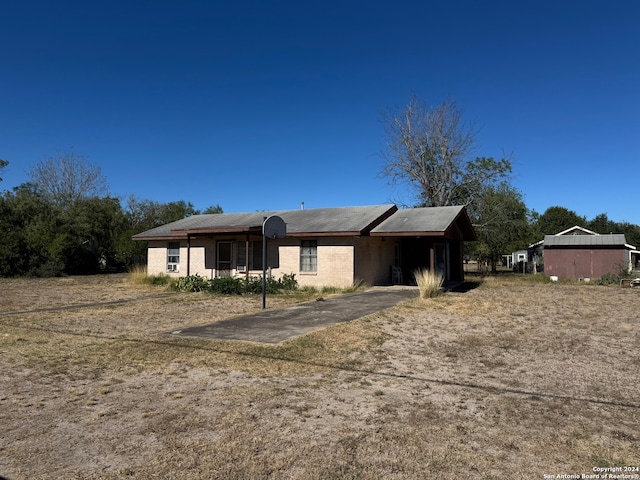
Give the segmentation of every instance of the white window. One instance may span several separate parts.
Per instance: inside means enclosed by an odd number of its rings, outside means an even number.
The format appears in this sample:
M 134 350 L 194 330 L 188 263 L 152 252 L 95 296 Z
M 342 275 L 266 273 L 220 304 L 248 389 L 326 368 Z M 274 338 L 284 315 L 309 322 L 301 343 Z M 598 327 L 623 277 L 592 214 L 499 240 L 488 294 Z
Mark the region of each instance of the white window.
M 317 240 L 304 240 L 301 242 L 300 255 L 300 272 L 317 272 Z
M 180 242 L 169 242 L 167 250 L 167 272 L 179 272 L 180 254 Z

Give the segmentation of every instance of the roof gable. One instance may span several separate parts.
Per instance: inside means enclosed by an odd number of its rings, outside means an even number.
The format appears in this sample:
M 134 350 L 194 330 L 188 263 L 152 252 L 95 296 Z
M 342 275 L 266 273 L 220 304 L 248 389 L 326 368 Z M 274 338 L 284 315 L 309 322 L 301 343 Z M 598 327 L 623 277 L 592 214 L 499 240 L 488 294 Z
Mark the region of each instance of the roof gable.
M 555 234 L 555 236 L 570 235 L 599 235 L 599 234 L 591 230 L 576 225 L 572 227 Z
M 287 236 L 317 234 L 324 234 L 361 235 L 367 233 L 381 222 L 398 210 L 396 205 L 386 205 L 363 207 L 350 207 L 317 209 L 291 210 L 278 213 L 283 219 L 287 225 Z
M 400 210 L 384 221 L 371 231 L 371 235 L 380 236 L 386 235 L 429 236 L 444 236 L 453 225 L 457 224 L 461 229 L 464 240 L 476 240 L 476 235 L 464 206 L 445 206 L 443 207 L 430 207 L 407 209 Z

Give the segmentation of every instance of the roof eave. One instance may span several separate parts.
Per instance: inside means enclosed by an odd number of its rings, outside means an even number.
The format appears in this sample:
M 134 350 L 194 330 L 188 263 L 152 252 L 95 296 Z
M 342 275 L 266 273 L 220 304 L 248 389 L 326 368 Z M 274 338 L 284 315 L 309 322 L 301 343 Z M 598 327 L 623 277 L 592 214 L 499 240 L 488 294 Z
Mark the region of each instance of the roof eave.
M 133 236 L 132 239 L 134 241 L 165 241 L 186 240 L 188 235 L 169 235 L 171 236 L 164 235 L 159 236 L 147 236 L 143 237 Z
M 442 231 L 399 231 L 391 232 L 379 231 L 377 232 L 371 232 L 370 236 L 383 237 L 381 236 L 388 237 L 444 237 L 446 232 Z
M 287 232 L 286 236 L 289 237 L 339 237 L 362 236 L 364 233 L 361 231 L 341 231 L 337 232 Z
M 210 234 L 217 234 L 240 233 L 261 233 L 263 227 L 259 226 L 242 226 L 240 227 L 231 227 L 209 228 L 191 229 L 175 230 L 171 230 L 172 234 L 181 235 L 185 235 L 185 239 L 187 235 Z
M 468 215 L 466 208 L 462 208 L 455 218 L 453 222 L 450 224 L 449 228 L 454 224 L 458 224 L 458 223 L 462 216 L 464 216 L 464 222 L 465 226 L 461 226 L 460 228 L 462 231 L 463 239 L 466 241 L 478 241 L 477 235 L 474 228 L 472 223 Z M 466 234 L 470 234 L 468 239 Z

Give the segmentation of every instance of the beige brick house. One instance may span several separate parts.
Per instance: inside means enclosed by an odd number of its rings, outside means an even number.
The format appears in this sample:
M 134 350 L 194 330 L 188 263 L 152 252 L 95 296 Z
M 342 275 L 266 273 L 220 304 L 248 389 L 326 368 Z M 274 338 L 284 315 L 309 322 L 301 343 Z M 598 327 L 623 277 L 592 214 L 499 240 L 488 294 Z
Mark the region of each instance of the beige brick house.
M 294 274 L 300 286 L 349 286 L 358 280 L 373 285 L 411 282 L 415 268 L 434 268 L 443 274 L 448 282 L 463 281 L 463 241 L 477 239 L 464 207 L 455 206 L 399 210 L 394 204 L 373 206 L 292 210 L 268 212 L 196 215 L 137 234 L 132 239 L 148 242 L 148 273 L 152 275 L 161 273 L 173 276 L 198 275 L 210 278 L 218 276 L 262 275 L 262 226 L 265 218 L 274 215 L 281 217 L 286 224 L 286 238 L 267 240 L 267 262 L 269 273 L 277 278 L 285 274 Z

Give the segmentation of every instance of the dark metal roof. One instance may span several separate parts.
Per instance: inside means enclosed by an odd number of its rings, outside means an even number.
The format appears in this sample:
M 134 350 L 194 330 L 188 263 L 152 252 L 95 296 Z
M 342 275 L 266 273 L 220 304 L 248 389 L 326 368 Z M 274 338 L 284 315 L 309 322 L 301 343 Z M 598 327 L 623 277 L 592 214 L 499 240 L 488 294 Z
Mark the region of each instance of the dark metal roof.
M 397 211 L 397 207 L 392 204 L 363 207 L 348 207 L 283 211 L 276 214 L 282 217 L 287 225 L 287 235 L 306 234 L 314 233 L 319 234 L 340 234 L 359 235 L 368 232 L 382 221 Z
M 386 220 L 372 230 L 371 234 L 379 236 L 384 235 L 444 235 L 451 226 L 457 222 L 462 231 L 464 240 L 475 240 L 476 236 L 470 221 L 463 206 L 446 206 L 442 207 L 432 207 L 408 209 L 399 210 Z
M 611 246 L 624 247 L 626 243 L 626 239 L 624 234 L 606 234 L 602 235 L 545 235 L 544 240 L 544 248 L 552 247 L 592 247 Z
M 134 240 L 160 239 L 186 237 L 187 234 L 204 234 L 244 232 L 252 232 L 261 233 L 261 229 L 264 219 L 272 215 L 279 215 L 287 223 L 287 236 L 306 235 L 360 235 L 366 233 L 397 210 L 396 205 L 389 205 L 294 210 L 241 213 L 196 215 L 143 232 L 133 236 Z

